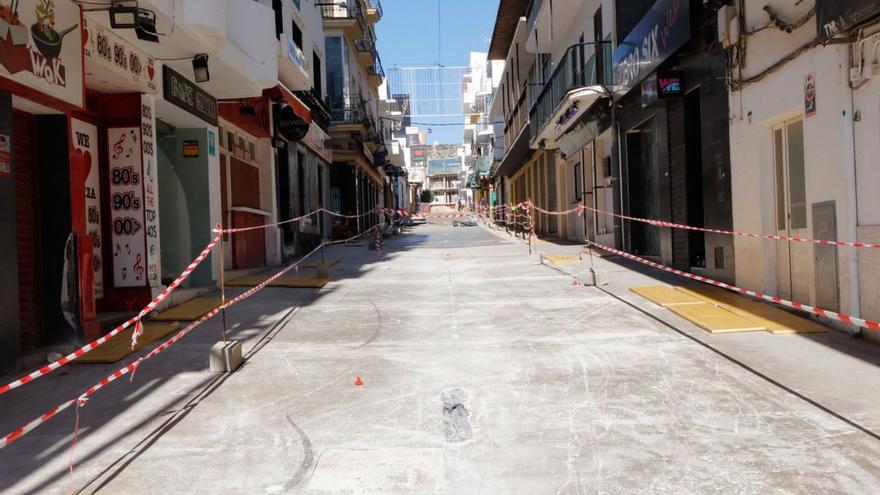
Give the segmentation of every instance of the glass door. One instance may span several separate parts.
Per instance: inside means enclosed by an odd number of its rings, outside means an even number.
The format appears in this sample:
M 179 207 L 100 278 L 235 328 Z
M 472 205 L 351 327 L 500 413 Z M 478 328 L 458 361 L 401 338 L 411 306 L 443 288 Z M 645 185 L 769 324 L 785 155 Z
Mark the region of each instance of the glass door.
M 772 129 L 774 161 L 776 226 L 777 235 L 788 237 L 807 237 L 807 209 L 805 175 L 803 120 L 795 120 L 780 124 Z M 779 297 L 804 302 L 810 302 L 811 256 L 811 245 L 806 243 L 780 241 L 776 243 L 777 255 L 777 272 Z

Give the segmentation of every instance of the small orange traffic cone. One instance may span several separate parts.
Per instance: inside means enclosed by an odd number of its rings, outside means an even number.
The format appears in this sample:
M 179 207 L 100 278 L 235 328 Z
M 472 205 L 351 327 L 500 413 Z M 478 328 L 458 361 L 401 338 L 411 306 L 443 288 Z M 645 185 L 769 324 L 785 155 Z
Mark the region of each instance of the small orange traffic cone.
M 363 386 L 364 384 L 360 376 L 356 376 L 356 378 L 354 384 L 356 386 Z
M 578 282 L 577 279 L 572 279 L 572 281 L 571 285 L 574 286 L 578 286 Z

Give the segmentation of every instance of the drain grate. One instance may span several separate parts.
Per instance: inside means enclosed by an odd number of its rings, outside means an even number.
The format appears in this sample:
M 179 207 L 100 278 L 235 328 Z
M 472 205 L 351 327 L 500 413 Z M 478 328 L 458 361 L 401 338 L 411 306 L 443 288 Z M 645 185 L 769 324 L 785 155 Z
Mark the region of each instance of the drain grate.
M 442 392 L 441 397 L 443 405 L 443 429 L 446 440 L 450 442 L 462 442 L 471 438 L 473 433 L 471 425 L 469 421 L 469 412 L 465 404 L 467 396 L 460 388 Z

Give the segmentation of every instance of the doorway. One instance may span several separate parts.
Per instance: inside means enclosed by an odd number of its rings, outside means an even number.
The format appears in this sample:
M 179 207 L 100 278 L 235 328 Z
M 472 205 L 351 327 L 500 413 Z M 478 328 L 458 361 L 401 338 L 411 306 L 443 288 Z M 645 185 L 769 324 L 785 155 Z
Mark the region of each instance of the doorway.
M 803 121 L 799 119 L 780 123 L 772 129 L 775 188 L 776 235 L 789 237 L 796 236 L 807 237 L 807 213 L 804 150 Z M 780 297 L 800 301 L 810 301 L 811 245 L 806 243 L 776 242 L 777 258 L 778 291 Z
M 704 227 L 704 208 L 702 124 L 701 103 L 701 93 L 699 86 L 686 95 L 684 102 L 685 120 L 686 178 L 687 224 L 696 227 Z M 705 232 L 688 229 L 687 234 L 688 258 L 688 267 L 707 268 L 706 255 Z
M 636 217 L 658 219 L 660 211 L 656 145 L 656 132 L 654 128 L 654 119 L 652 118 L 638 127 L 628 132 L 626 136 L 626 149 L 629 181 L 628 194 L 630 215 Z M 640 256 L 660 257 L 660 241 L 658 228 L 645 223 L 630 221 L 630 248 L 633 253 Z

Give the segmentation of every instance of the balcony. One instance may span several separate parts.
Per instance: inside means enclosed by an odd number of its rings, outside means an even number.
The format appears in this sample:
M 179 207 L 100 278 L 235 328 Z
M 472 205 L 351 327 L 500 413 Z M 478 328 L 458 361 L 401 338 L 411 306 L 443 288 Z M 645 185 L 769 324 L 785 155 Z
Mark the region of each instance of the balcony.
M 372 127 L 372 123 L 367 113 L 365 103 L 357 97 L 350 97 L 338 101 L 328 100 L 330 120 L 330 126 L 352 128 L 351 130 L 360 130 L 365 133 Z
M 509 115 L 504 127 L 504 145 L 506 149 L 511 149 L 514 142 L 524 127 L 529 123 L 528 100 L 527 96 L 528 92 L 525 87 L 523 88 L 513 110 Z
M 583 64 L 576 62 L 585 50 L 584 45 L 572 45 L 565 53 L 549 79 L 537 95 L 530 111 L 531 135 L 531 148 L 537 148 L 543 146 L 549 149 L 555 149 L 555 141 L 559 137 L 600 98 L 606 95 L 612 82 L 611 57 L 611 43 L 604 43 L 600 45 L 590 45 L 598 48 Z
M 293 93 L 309 107 L 313 120 L 320 128 L 326 132 L 328 130 L 330 121 L 330 113 L 328 108 L 324 102 L 314 89 L 310 90 L 296 91 Z
M 527 23 L 527 32 L 532 33 L 537 20 L 538 16 L 541 12 L 543 4 L 543 0 L 533 0 L 530 5 L 526 15 Z
M 380 21 L 383 15 L 383 11 L 382 6 L 380 0 L 366 0 L 367 2 L 366 14 L 367 20 L 371 23 L 375 23 Z
M 375 87 L 377 87 L 381 85 L 385 78 L 385 74 L 381 63 L 382 62 L 377 52 L 375 55 L 374 63 L 367 67 L 368 82 Z
M 360 0 L 345 0 L 337 2 L 320 2 L 315 4 L 320 8 L 324 24 L 325 29 L 343 29 L 355 38 L 363 38 L 369 31 L 367 21 L 362 10 L 358 5 Z
M 355 45 L 358 53 L 358 60 L 365 68 L 373 65 L 376 58 L 377 57 L 376 44 L 375 40 L 371 38 L 363 38 L 355 41 Z

